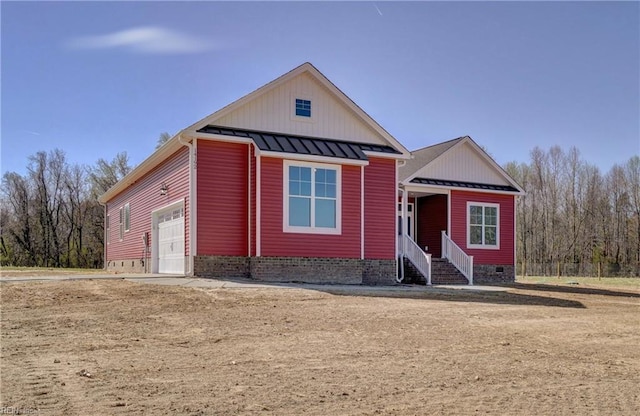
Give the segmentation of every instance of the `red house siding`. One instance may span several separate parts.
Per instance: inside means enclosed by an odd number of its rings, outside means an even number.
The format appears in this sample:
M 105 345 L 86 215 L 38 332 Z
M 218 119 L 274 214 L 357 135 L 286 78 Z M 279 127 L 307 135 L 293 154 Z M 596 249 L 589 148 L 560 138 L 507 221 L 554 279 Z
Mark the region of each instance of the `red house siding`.
M 283 159 L 266 157 L 261 157 L 261 256 L 359 258 L 360 256 L 360 166 L 342 165 L 342 235 L 307 234 L 303 233 L 283 233 Z
M 431 195 L 433 196 L 422 197 L 418 199 L 416 212 L 417 218 L 417 243 L 421 248 L 428 247 L 428 253 L 435 257 L 441 257 L 441 231 L 447 230 L 447 195 Z
M 249 146 L 245 144 L 240 144 L 199 140 L 197 146 L 197 190 L 198 194 L 197 221 L 197 255 L 232 256 L 248 256 L 248 216 Z
M 152 216 L 151 212 L 178 201 L 185 201 L 185 255 L 189 254 L 189 203 L 188 199 L 189 191 L 189 153 L 187 148 L 183 147 L 133 185 L 112 199 L 107 204 L 107 214 L 110 218 L 109 242 L 106 249 L 106 260 L 140 259 L 143 255 L 144 245 L 142 236 L 145 232 L 151 234 L 151 226 Z M 119 211 L 126 203 L 130 203 L 130 230 L 124 232 L 123 239 L 119 240 Z M 168 193 L 161 196 L 159 191 L 163 182 L 167 185 Z
M 397 218 L 396 161 L 392 159 L 370 158 L 369 165 L 365 167 L 365 218 L 364 234 L 365 248 L 365 259 L 395 259 L 396 247 L 396 226 Z
M 514 264 L 514 219 L 515 197 L 511 195 L 491 194 L 485 193 L 458 191 L 451 191 L 451 216 L 452 238 L 468 255 L 474 256 L 474 264 L 497 264 L 510 265 Z M 467 202 L 499 203 L 499 224 L 500 228 L 499 235 L 500 250 L 484 249 L 467 249 Z

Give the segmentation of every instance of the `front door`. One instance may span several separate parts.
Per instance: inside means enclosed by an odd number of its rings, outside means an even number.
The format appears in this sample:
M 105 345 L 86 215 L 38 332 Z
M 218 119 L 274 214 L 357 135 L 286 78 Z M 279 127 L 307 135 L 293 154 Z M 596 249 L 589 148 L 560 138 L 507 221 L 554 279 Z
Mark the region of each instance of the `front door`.
M 414 219 L 414 203 L 407 203 L 407 217 L 406 232 L 412 240 L 415 240 L 414 233 L 415 226 Z M 402 203 L 398 203 L 398 230 L 400 236 L 402 233 Z

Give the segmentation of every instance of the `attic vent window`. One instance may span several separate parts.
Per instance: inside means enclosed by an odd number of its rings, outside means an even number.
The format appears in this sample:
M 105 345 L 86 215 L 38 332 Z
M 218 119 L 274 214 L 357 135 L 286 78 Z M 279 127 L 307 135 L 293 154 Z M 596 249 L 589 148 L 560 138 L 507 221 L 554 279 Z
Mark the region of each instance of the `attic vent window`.
M 295 101 L 295 112 L 296 116 L 305 117 L 311 117 L 311 100 L 297 99 Z

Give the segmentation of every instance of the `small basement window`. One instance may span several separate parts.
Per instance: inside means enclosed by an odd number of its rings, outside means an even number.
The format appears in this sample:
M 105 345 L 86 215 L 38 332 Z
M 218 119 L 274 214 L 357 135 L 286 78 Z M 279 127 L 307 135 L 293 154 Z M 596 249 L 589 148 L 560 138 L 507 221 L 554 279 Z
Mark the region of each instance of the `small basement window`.
M 295 115 L 297 116 L 310 118 L 311 116 L 311 102 L 310 100 L 300 99 L 296 98 L 295 103 Z

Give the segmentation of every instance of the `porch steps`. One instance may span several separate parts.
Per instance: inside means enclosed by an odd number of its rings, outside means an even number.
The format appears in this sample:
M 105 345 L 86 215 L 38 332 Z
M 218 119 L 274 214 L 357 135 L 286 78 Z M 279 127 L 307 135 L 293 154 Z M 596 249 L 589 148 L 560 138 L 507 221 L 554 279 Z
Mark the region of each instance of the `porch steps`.
M 436 258 L 432 258 L 432 284 L 467 285 L 468 281 L 461 272 L 446 259 Z M 404 259 L 405 275 L 405 283 L 421 284 L 423 285 L 427 282 L 424 277 L 413 265 L 407 258 Z

